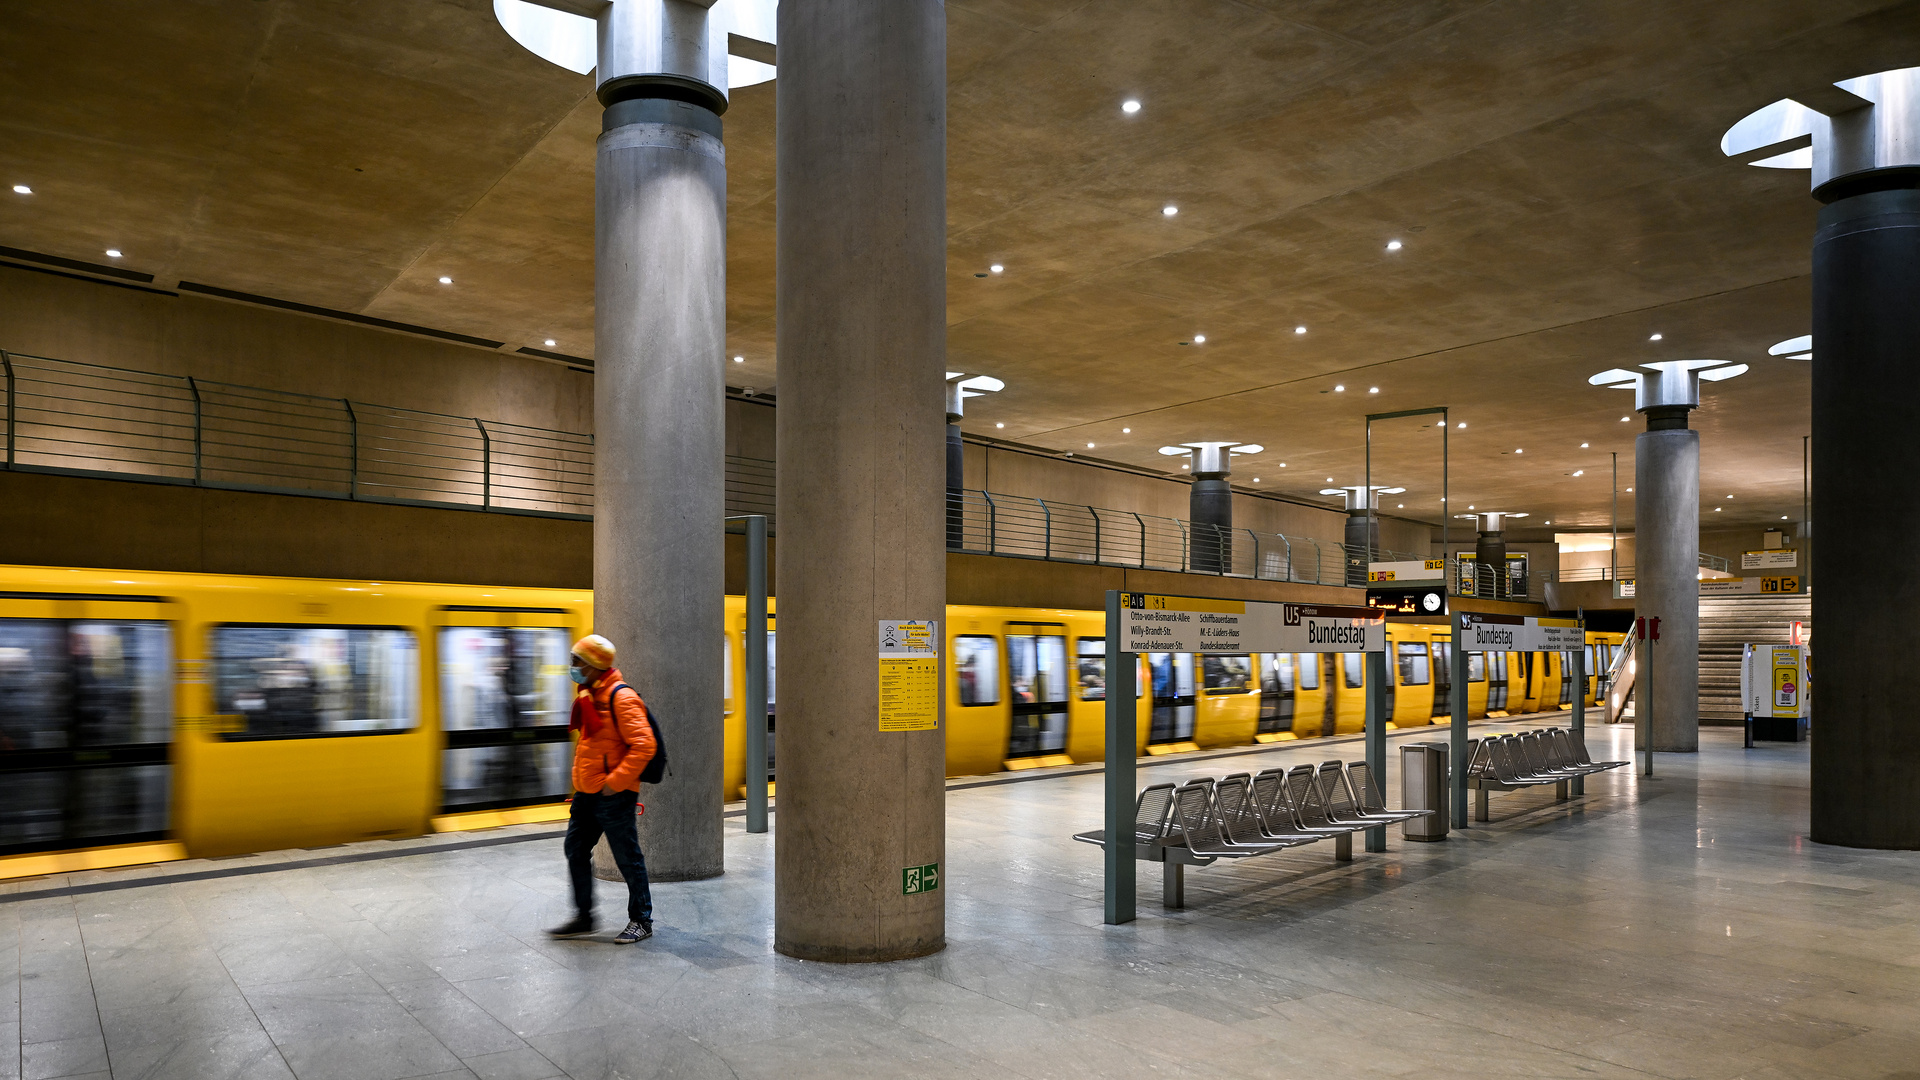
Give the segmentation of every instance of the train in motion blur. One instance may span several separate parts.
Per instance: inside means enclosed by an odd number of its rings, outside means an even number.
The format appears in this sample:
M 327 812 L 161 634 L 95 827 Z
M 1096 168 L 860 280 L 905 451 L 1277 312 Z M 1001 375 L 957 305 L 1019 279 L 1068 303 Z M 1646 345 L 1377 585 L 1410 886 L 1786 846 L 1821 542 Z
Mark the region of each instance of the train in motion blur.
M 583 591 L 0 566 L 0 857 L 165 842 L 192 856 L 216 856 L 562 817 L 569 790 L 569 645 L 592 628 L 592 593 Z M 1104 759 L 1106 647 L 1101 611 L 951 606 L 943 628 L 948 774 L 959 776 Z M 1359 732 L 1363 726 L 1364 668 L 1360 654 L 1276 653 L 1230 656 L 1157 653 L 1139 656 L 1136 751 L 1150 755 Z M 1573 686 L 1570 654 L 1470 654 L 1466 686 L 1449 686 L 1449 627 L 1389 623 L 1390 723 L 1405 729 L 1449 716 L 1453 693 L 1465 693 L 1472 717 L 1550 710 L 1593 698 L 1594 680 Z M 744 792 L 744 722 L 758 712 L 770 726 L 770 765 L 777 765 L 777 630 L 769 630 L 768 700 L 758 709 L 745 703 L 744 602 L 736 595 L 726 605 L 725 789 L 732 799 Z M 1588 634 L 1586 672 L 1604 671 L 1620 635 Z M 648 673 L 631 663 L 626 672 L 644 690 Z

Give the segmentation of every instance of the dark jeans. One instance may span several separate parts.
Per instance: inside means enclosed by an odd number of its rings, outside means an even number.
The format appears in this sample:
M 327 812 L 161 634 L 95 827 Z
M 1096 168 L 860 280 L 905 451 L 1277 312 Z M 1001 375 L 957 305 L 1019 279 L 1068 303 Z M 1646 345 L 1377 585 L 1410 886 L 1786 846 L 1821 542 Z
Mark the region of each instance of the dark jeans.
M 636 820 L 637 790 L 602 794 L 574 793 L 564 845 L 576 908 L 582 914 L 591 914 L 594 909 L 592 851 L 603 834 L 607 839 L 615 862 L 628 884 L 628 919 L 651 926 L 652 916 L 650 888 L 643 855 L 638 843 Z

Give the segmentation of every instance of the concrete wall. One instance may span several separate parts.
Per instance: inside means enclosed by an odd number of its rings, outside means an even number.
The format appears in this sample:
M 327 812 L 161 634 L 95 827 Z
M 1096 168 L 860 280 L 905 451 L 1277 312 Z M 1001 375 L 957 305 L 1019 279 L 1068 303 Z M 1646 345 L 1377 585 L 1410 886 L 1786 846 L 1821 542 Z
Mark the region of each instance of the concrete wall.
M 211 380 L 575 432 L 591 432 L 592 376 L 547 361 L 294 313 L 187 294 L 166 295 L 0 265 L 0 349 L 37 356 Z

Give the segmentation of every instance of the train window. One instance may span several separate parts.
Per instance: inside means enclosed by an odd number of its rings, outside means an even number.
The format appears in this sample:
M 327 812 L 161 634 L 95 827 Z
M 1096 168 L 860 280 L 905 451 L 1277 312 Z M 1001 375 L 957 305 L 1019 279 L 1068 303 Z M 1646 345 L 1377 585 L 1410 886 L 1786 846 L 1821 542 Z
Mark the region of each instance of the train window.
M 1076 640 L 1076 676 L 1081 700 L 1086 701 L 1104 700 L 1106 671 L 1105 639 L 1081 637 Z
M 1364 684 L 1364 654 L 1357 652 L 1340 653 L 1345 684 L 1349 688 L 1362 688 Z
M 1038 635 L 1009 633 L 1007 637 L 1009 677 L 1012 702 L 1019 704 L 1066 701 L 1067 697 L 1065 650 L 1065 637 L 1060 635 Z
M 1586 665 L 1586 673 L 1590 676 L 1596 674 L 1595 659 L 1596 647 L 1592 644 L 1588 644 L 1584 646 L 1584 653 L 1583 658 Z
M 1248 691 L 1251 672 L 1251 658 L 1247 656 L 1227 656 L 1205 655 L 1203 659 L 1203 676 L 1205 689 L 1210 693 L 1235 693 Z
M 1397 646 L 1397 661 L 1399 681 L 1400 685 L 1427 685 L 1430 681 L 1429 659 L 1426 642 L 1399 642 Z
M 570 634 L 562 628 L 445 627 L 438 631 L 441 727 L 449 734 L 442 768 L 442 803 L 447 811 L 562 799 L 570 790 L 568 726 L 575 689 L 568 676 Z
M 1262 692 L 1291 694 L 1294 688 L 1293 669 L 1290 654 L 1260 654 L 1260 670 L 1262 674 Z
M 81 843 L 129 842 L 165 834 L 169 797 L 167 749 L 174 728 L 171 629 L 162 622 L 0 619 L 0 748 L 0 851 L 58 848 Z
M 1295 653 L 1298 662 L 1299 686 L 1300 690 L 1316 690 L 1320 688 L 1319 673 L 1319 654 L 1313 653 Z
M 1485 668 L 1485 653 L 1479 652 L 1466 652 L 1468 682 L 1482 682 L 1486 681 Z
M 398 628 L 222 625 L 212 631 L 217 712 L 240 717 L 241 729 L 223 734 L 227 739 L 265 739 L 410 731 L 417 723 L 417 661 L 414 634 Z
M 969 707 L 999 704 L 1000 688 L 997 638 L 983 635 L 962 635 L 955 638 L 954 663 L 960 705 Z

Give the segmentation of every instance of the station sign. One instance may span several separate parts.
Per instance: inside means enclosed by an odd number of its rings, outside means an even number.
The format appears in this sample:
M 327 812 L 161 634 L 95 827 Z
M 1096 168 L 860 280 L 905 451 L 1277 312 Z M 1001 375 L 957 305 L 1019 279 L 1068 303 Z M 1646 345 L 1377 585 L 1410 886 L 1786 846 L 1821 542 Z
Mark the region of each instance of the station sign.
M 1445 559 L 1424 560 L 1369 562 L 1368 567 L 1368 579 L 1369 585 L 1383 583 L 1408 583 L 1445 580 Z
M 1534 652 L 1563 651 L 1583 648 L 1585 643 L 1584 629 L 1578 620 L 1542 618 L 1494 614 L 1466 614 L 1461 617 L 1461 649 L 1466 652 Z
M 1369 588 L 1366 593 L 1367 605 L 1393 615 L 1443 616 L 1448 612 L 1446 591 L 1443 582 L 1427 586 Z
M 1701 580 L 1699 584 L 1700 595 L 1737 595 L 1796 594 L 1801 591 L 1801 578 L 1797 575 L 1764 576 L 1729 579 Z
M 1120 650 L 1126 652 L 1184 652 L 1208 654 L 1242 654 L 1264 652 L 1378 652 L 1386 650 L 1384 611 L 1374 608 L 1340 605 L 1257 602 L 1137 593 L 1120 593 Z
M 1787 548 L 1743 552 L 1741 558 L 1741 570 L 1758 569 L 1767 570 L 1774 569 L 1797 569 L 1797 550 Z

